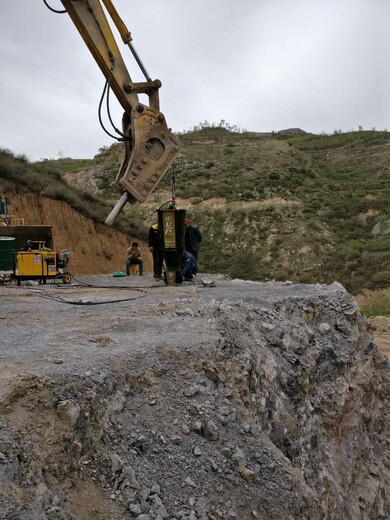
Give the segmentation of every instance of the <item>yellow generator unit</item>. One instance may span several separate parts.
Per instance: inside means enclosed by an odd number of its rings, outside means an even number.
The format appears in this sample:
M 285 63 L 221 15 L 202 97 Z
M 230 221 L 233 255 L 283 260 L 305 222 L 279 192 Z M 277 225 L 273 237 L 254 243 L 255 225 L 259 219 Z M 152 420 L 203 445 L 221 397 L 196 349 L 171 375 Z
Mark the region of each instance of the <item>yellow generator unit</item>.
M 45 245 L 45 242 L 37 241 L 28 241 L 28 246 L 26 251 L 17 251 L 16 256 L 15 277 L 19 286 L 22 280 L 37 280 L 42 283 L 46 283 L 47 279 L 54 279 L 67 284 L 71 283 L 71 274 L 63 270 L 70 260 L 70 253 L 64 251 L 58 252 L 49 250 Z

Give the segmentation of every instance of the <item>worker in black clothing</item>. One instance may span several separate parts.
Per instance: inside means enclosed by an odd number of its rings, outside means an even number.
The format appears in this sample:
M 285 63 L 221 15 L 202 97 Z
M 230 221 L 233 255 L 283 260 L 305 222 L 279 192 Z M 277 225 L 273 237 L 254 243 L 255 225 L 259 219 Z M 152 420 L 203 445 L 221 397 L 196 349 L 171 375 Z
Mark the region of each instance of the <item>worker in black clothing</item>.
M 153 256 L 153 264 L 154 278 L 161 279 L 162 275 L 163 259 L 163 250 L 162 245 L 160 240 L 158 224 L 156 221 L 149 229 L 148 239 L 148 243 L 149 249 Z
M 202 235 L 198 228 L 190 223 L 190 220 L 187 218 L 184 219 L 185 231 L 185 250 L 192 254 L 195 258 L 196 261 L 198 261 L 198 254 L 201 247 Z

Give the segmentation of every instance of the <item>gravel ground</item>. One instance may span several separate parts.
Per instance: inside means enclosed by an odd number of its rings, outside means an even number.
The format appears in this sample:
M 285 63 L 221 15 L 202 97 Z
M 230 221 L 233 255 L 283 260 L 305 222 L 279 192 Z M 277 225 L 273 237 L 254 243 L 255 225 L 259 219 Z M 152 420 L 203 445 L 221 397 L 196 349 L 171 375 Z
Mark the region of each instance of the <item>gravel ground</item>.
M 254 303 L 267 306 L 286 299 L 310 297 L 328 293 L 328 286 L 300 285 L 249 282 L 238 280 L 228 280 L 221 276 L 205 276 L 193 283 L 188 282 L 175 286 L 167 286 L 162 282 L 156 282 L 151 275 L 135 278 L 102 276 L 80 276 L 69 286 L 57 286 L 53 284 L 34 286 L 0 286 L 1 363 L 7 367 L 1 374 L 1 379 L 29 370 L 40 376 L 55 373 L 78 372 L 109 363 L 116 357 L 129 353 L 150 353 L 161 342 L 178 345 L 212 341 L 206 318 L 198 316 L 190 320 L 185 318 L 174 320 L 168 310 L 179 311 L 190 304 L 193 310 L 211 300 Z M 207 286 L 211 281 L 215 281 L 215 287 Z M 110 346 L 106 348 L 93 348 L 97 346 Z

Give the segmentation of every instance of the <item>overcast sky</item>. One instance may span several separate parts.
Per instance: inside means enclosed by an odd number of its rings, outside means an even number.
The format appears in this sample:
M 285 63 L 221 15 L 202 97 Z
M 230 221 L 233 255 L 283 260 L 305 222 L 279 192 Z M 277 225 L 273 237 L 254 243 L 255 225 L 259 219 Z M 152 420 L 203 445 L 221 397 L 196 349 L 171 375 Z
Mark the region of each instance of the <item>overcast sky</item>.
M 173 131 L 187 130 L 205 120 L 218 123 L 221 119 L 250 131 L 269 131 L 295 127 L 316 133 L 363 128 L 390 129 L 390 0 L 113 0 L 117 9 L 133 36 L 133 43 L 153 79 L 160 79 L 163 85 L 160 91 L 161 109 Z M 115 142 L 100 129 L 96 110 L 104 84 L 104 78 L 68 15 L 51 13 L 41 0 L 0 0 L 0 147 L 9 149 L 18 154 L 26 154 L 31 160 L 64 157 L 91 158 L 103 147 Z M 133 80 L 142 80 L 127 48 L 118 35 L 117 40 Z M 112 95 L 112 115 L 120 128 L 122 109 Z M 47 0 L 56 9 L 63 9 L 59 0 Z

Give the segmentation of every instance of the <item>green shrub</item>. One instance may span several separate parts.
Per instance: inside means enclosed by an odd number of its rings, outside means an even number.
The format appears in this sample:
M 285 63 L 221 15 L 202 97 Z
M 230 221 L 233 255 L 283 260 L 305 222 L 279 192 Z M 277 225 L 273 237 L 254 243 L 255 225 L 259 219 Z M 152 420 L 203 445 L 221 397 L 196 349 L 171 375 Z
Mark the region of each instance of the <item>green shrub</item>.
M 369 304 L 361 308 L 361 313 L 367 317 L 382 316 L 390 316 L 390 296 L 378 296 L 372 300 Z
M 270 182 L 279 181 L 281 176 L 280 175 L 278 172 L 271 172 L 268 177 Z
M 386 286 L 390 285 L 390 271 L 381 271 L 377 272 L 372 273 L 372 280 L 377 283 L 381 284 L 382 286 Z
M 365 244 L 365 248 L 367 251 L 376 252 L 380 252 L 382 251 L 389 252 L 389 258 L 390 256 L 390 238 L 380 238 L 378 239 L 374 239 L 369 241 Z
M 359 172 L 355 170 L 346 169 L 344 170 L 330 171 L 327 176 L 331 179 L 338 181 L 352 180 L 353 179 L 359 175 Z
M 362 244 L 359 240 L 355 239 L 351 239 L 353 240 L 349 240 L 347 245 L 349 249 L 354 250 L 360 250 L 364 249 L 364 244 Z

